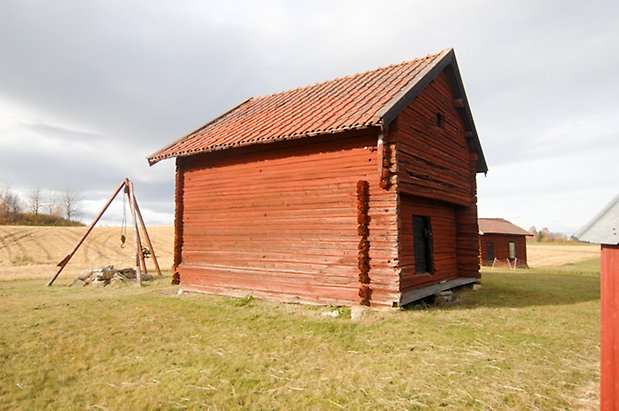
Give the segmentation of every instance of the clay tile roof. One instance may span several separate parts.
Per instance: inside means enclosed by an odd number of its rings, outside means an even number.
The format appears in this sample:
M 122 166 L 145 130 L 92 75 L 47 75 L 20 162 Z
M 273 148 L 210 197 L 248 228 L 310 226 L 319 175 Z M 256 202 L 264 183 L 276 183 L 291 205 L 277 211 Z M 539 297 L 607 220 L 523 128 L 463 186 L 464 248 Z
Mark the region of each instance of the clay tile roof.
M 519 235 L 532 236 L 532 234 L 525 230 L 519 227 L 504 219 L 500 218 L 479 218 L 478 221 L 479 227 L 479 231 L 481 235 L 489 233 L 496 234 L 502 234 Z
M 361 73 L 262 97 L 248 99 L 205 125 L 148 157 L 148 161 L 152 165 L 163 159 L 237 147 L 324 134 L 332 134 L 345 131 L 380 126 L 384 116 L 390 115 L 390 120 L 404 97 L 411 98 L 411 90 L 436 71 L 443 68 L 448 64 L 456 64 L 453 49 L 448 49 L 435 54 Z M 481 171 L 488 171 L 479 145 Z

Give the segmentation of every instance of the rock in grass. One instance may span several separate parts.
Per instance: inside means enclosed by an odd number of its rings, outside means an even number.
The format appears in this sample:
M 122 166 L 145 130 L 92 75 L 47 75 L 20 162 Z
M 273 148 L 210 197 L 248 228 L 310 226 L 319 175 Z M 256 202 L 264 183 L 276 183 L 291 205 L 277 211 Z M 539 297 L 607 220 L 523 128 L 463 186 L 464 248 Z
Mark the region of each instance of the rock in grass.
M 434 299 L 434 303 L 438 305 L 447 304 L 454 302 L 454 295 L 453 291 L 449 290 L 445 291 L 442 291 L 435 294 Z
M 94 279 L 91 283 L 92 286 L 97 287 L 105 286 L 108 283 L 104 280 L 100 279 Z
M 108 281 L 109 282 L 112 278 L 115 272 L 113 265 L 109 265 L 102 268 L 100 276 L 104 281 Z
M 74 280 L 74 281 L 71 285 L 71 287 L 84 287 L 86 284 L 84 280 L 80 278 L 78 278 Z
M 136 277 L 136 270 L 133 268 L 124 268 L 118 271 L 118 272 L 123 275 L 126 279 L 135 279 Z
M 119 286 L 126 281 L 124 280 L 117 275 L 116 275 L 110 280 L 109 284 L 110 286 L 114 286 L 118 287 Z
M 321 313 L 321 316 L 326 317 L 338 318 L 341 314 L 339 310 L 335 309 L 337 310 L 329 311 Z
M 72 285 L 78 287 L 76 286 L 92 285 L 97 287 L 112 284 L 118 284 L 122 282 L 135 281 L 136 277 L 136 270 L 133 268 L 125 268 L 118 270 L 114 269 L 114 265 L 108 265 L 98 269 L 92 269 L 83 271 Z M 152 275 L 144 273 L 141 277 L 142 281 L 151 281 L 155 279 Z M 78 283 L 79 280 L 82 284 Z
M 364 316 L 366 309 L 364 306 L 355 306 L 351 307 L 351 320 L 354 321 L 358 321 Z
M 82 271 L 78 277 L 78 279 L 83 281 L 89 278 L 90 278 L 93 273 L 93 270 L 84 270 L 86 271 Z

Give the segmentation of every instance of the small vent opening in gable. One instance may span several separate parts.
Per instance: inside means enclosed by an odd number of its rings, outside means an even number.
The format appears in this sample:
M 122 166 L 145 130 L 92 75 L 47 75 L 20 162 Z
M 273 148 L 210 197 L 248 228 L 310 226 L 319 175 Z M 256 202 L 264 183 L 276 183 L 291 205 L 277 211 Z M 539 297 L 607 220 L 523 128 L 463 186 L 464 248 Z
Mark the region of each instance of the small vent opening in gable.
M 436 113 L 436 127 L 441 128 L 445 127 L 444 126 L 444 118 L 443 114 L 440 113 Z

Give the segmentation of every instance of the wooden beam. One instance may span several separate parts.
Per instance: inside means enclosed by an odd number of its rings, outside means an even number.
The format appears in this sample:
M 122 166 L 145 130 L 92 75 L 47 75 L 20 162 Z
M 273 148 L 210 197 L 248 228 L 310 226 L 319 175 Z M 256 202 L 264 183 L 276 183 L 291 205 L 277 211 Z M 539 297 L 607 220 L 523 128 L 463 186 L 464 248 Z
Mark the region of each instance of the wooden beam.
M 70 254 L 67 255 L 62 261 L 57 264 L 58 267 L 60 267 L 56 274 L 51 277 L 46 286 L 51 286 L 56 279 L 63 270 L 68 263 L 84 241 L 90 233 L 96 224 L 100 219 L 111 203 L 116 197 L 122 188 L 124 187 L 127 180 L 125 180 L 118 186 L 116 190 L 91 224 L 81 239 Z
M 402 292 L 402 298 L 401 296 L 400 306 L 402 306 L 435 294 L 439 292 L 447 290 L 469 284 L 478 283 L 480 279 L 471 277 L 457 277 L 440 283 L 431 285 Z
M 134 202 L 136 213 L 138 218 L 138 222 L 139 222 L 142 229 L 148 246 L 157 272 L 159 276 L 162 276 L 161 272 L 155 252 L 150 237 L 148 233 L 138 204 L 137 199 L 134 194 Z
M 133 187 L 131 182 L 127 179 L 125 179 L 125 193 L 129 199 L 130 213 L 132 221 L 132 224 L 135 230 L 134 242 L 136 250 L 136 285 L 140 286 L 142 285 L 141 276 L 141 267 L 143 267 L 146 273 L 146 269 L 142 251 L 142 247 L 139 230 L 137 222 L 135 205 L 133 191 Z

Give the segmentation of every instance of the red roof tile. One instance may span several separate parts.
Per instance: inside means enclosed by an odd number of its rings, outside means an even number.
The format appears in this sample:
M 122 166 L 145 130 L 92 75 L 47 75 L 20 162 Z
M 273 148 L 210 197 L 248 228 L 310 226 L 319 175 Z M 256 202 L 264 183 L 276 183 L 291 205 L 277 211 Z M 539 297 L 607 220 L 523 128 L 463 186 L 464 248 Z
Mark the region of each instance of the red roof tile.
M 500 218 L 479 218 L 478 221 L 480 234 L 504 234 L 519 235 L 532 236 L 532 234 L 525 230 L 519 227 L 504 219 Z
M 150 156 L 148 160 L 151 165 L 165 158 L 183 156 L 235 147 L 322 134 L 328 134 L 380 125 L 382 118 L 381 114 L 396 102 L 435 65 L 452 50 L 445 50 L 439 53 L 394 65 L 283 92 L 267 96 L 249 99 L 200 128 Z

